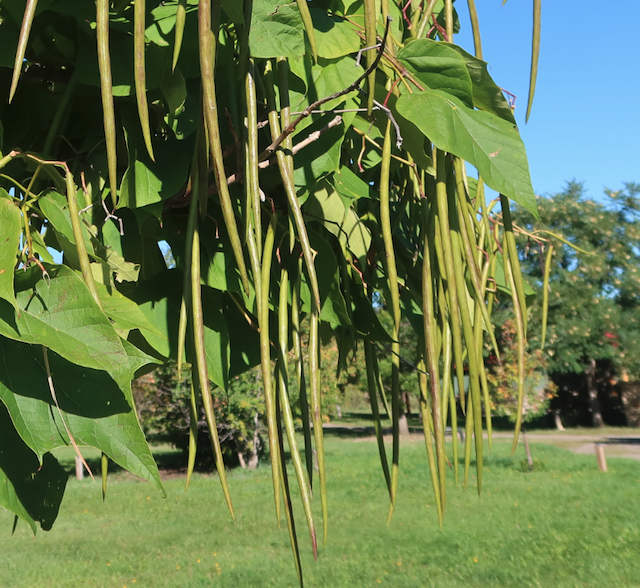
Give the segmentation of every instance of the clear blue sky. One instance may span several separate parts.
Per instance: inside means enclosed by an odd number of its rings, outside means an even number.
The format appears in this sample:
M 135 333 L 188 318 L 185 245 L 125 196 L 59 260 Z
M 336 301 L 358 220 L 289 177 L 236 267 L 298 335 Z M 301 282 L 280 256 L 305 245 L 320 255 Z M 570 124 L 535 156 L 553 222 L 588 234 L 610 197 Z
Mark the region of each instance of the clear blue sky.
M 503 7 L 500 0 L 476 0 L 485 59 L 497 84 L 516 95 L 516 117 L 528 154 L 533 184 L 536 194 L 554 193 L 561 190 L 567 180 L 583 181 L 588 197 L 598 199 L 603 195 L 604 188 L 620 189 L 625 181 L 640 181 L 640 1 L 622 0 L 606 3 L 589 0 L 542 0 L 542 36 L 537 88 L 529 123 L 525 125 L 531 48 L 532 0 L 509 0 Z M 462 31 L 454 41 L 473 54 L 473 46 L 466 0 L 459 0 L 454 4 L 459 13 Z

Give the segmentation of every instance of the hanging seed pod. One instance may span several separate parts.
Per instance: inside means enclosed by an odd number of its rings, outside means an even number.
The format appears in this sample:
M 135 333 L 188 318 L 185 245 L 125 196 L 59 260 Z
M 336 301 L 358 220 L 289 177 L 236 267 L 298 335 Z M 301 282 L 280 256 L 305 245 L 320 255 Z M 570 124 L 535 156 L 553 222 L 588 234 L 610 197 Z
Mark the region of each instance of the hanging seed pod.
M 134 3 L 134 77 L 136 97 L 140 122 L 141 124 L 145 145 L 150 158 L 155 161 L 152 144 L 146 92 L 145 51 L 145 30 L 146 4 L 145 0 L 136 0 Z
M 115 116 L 109 44 L 109 0 L 96 0 L 96 26 L 97 42 L 103 114 L 108 167 L 109 184 L 113 209 L 117 207 L 117 169 L 116 136 Z
M 23 17 L 14 64 L 13 73 L 8 102 L 11 103 L 14 96 L 22 69 L 32 24 L 37 7 L 37 0 L 27 0 Z
M 289 400 L 287 359 L 288 349 L 288 321 L 289 311 L 288 302 L 289 278 L 287 268 L 283 265 L 281 269 L 280 290 L 278 310 L 279 338 L 279 354 L 277 362 L 277 374 L 278 396 L 290 452 L 300 491 L 311 539 L 314 557 L 317 561 L 317 543 L 315 527 L 311 505 L 311 490 L 304 468 L 298 447 L 293 416 Z M 283 462 L 283 473 L 286 466 Z
M 385 265 L 387 276 L 387 285 L 391 298 L 390 303 L 393 322 L 393 328 L 391 350 L 392 354 L 391 361 L 392 371 L 391 378 L 393 442 L 391 480 L 391 502 L 389 516 L 390 520 L 395 504 L 398 480 L 399 458 L 399 426 L 400 404 L 400 384 L 399 380 L 400 368 L 400 353 L 399 334 L 401 317 L 397 270 L 391 228 L 389 193 L 390 182 L 389 173 L 391 158 L 391 137 L 390 133 L 391 123 L 387 122 L 383 145 L 380 178 L 380 222 L 385 251 Z

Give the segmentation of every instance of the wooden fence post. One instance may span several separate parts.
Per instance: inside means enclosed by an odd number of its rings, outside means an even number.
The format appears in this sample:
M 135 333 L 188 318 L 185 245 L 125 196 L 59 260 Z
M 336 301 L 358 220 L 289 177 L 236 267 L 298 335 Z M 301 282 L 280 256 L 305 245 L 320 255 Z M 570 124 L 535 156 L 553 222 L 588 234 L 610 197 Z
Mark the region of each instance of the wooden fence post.
M 75 458 L 75 465 L 76 479 L 81 481 L 84 477 L 84 466 L 80 457 L 76 455 Z
M 604 449 L 604 445 L 596 442 L 595 447 L 596 455 L 597 457 L 599 470 L 602 472 L 608 472 L 607 467 L 605 453 Z

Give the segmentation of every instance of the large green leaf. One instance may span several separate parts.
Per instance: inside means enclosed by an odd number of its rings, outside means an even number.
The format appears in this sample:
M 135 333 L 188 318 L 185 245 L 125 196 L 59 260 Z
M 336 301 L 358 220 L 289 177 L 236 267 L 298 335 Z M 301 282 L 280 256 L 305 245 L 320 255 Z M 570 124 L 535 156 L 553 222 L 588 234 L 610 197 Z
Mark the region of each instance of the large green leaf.
M 222 9 L 233 23 L 239 25 L 244 25 L 244 14 L 242 8 L 242 3 L 240 3 L 235 0 L 222 0 Z
M 113 81 L 113 90 L 114 96 L 130 96 L 134 85 L 134 66 L 133 59 L 134 55 L 133 36 L 127 31 L 121 31 L 111 27 L 110 38 L 111 69 Z M 83 84 L 100 87 L 100 81 L 99 72 L 96 66 L 97 60 L 97 46 L 95 38 L 85 34 L 79 34 L 80 48 L 77 61 L 77 71 L 78 81 Z M 146 89 L 151 90 L 160 86 L 165 68 L 170 66 L 170 61 L 166 52 L 154 43 L 146 46 L 145 55 Z
M 331 180 L 336 190 L 340 195 L 346 206 L 350 205 L 352 201 L 362 198 L 372 198 L 372 187 L 364 181 L 356 174 L 344 165 L 340 170 L 333 175 Z
M 162 300 L 144 302 L 138 306 L 153 326 L 163 334 L 160 337 L 151 331 L 144 332 L 144 338 L 155 351 L 165 357 L 170 357 L 172 354 L 172 347 L 171 342 L 175 341 L 174 337 L 177 335 L 177 324 L 179 311 L 179 307 L 175 307 L 170 304 L 167 298 L 160 299 Z
M 300 14 L 296 7 L 283 2 L 279 5 L 269 0 L 254 0 L 251 27 L 249 38 L 249 43 L 251 55 L 258 58 L 271 58 L 281 56 L 289 57 L 295 59 L 304 54 L 304 28 Z
M 341 149 L 344 139 L 346 126 L 344 122 L 322 133 L 319 138 L 297 153 L 294 159 L 294 181 L 298 195 L 303 204 L 308 192 L 312 190 L 318 181 L 327 175 L 339 169 Z M 323 129 L 334 117 L 330 114 L 326 114 L 298 135 L 302 140 L 314 132 Z
M 68 205 L 67 198 L 54 190 L 47 190 L 38 198 L 38 205 L 57 233 L 57 239 L 59 243 L 65 250 L 65 254 L 78 256 L 75 250 L 75 241 Z M 81 223 L 82 232 L 87 250 L 89 254 L 94 254 L 93 246 L 88 228 L 84 223 Z
M 479 109 L 494 113 L 509 122 L 515 124 L 515 119 L 512 110 L 504 96 L 502 89 L 494 82 L 488 71 L 488 67 L 487 63 L 471 55 L 457 45 L 444 43 L 461 55 L 464 60 L 472 82 L 473 88 L 473 105 Z
M 33 269 L 16 281 L 17 297 L 21 312 L 17 315 L 0 300 L 0 334 L 12 339 L 27 343 L 43 345 L 59 354 L 72 363 L 86 367 L 106 371 L 124 392 L 130 389 L 130 382 L 135 371 L 144 364 L 144 359 L 131 357 L 125 349 L 123 342 L 114 329 L 110 320 L 100 309 L 82 280 L 75 272 L 63 266 L 52 266 L 48 268 L 51 279 L 45 282 L 38 274 L 38 268 Z M 147 363 L 153 362 L 152 358 L 146 358 Z
M 229 336 L 226 321 L 223 312 L 221 292 L 212 288 L 202 287 L 202 299 L 204 322 L 205 349 L 209 378 L 216 386 L 226 389 L 228 384 L 229 362 Z M 191 363 L 195 363 L 194 357 Z
M 318 53 L 320 57 L 332 59 L 355 53 L 360 49 L 361 42 L 354 26 L 345 19 L 329 14 L 325 10 L 311 9 L 311 14 L 314 25 L 315 35 Z
M 141 331 L 148 343 L 159 353 L 165 357 L 176 357 L 176 343 L 178 336 L 178 326 L 181 298 L 180 286 L 183 280 L 183 273 L 175 269 L 166 271 L 147 283 L 142 284 L 138 294 L 141 297 L 136 299 L 141 310 L 155 329 L 148 329 Z M 228 384 L 230 357 L 230 332 L 224 307 L 222 292 L 213 288 L 202 286 L 202 295 L 204 322 L 205 348 L 209 378 L 218 387 L 226 389 Z M 190 345 L 187 345 L 187 361 L 193 361 Z M 161 289 L 161 284 L 169 286 Z
M 306 214 L 324 224 L 326 230 L 335 235 L 345 248 L 364 264 L 371 242 L 371 236 L 369 230 L 360 220 L 353 208 L 344 204 L 340 196 L 328 181 L 320 181 L 313 193 L 305 203 L 304 210 Z
M 49 350 L 48 357 L 57 400 L 64 419 L 63 423 L 52 398 L 43 361 L 43 352 L 41 346 L 25 344 L 0 337 L 0 398 L 8 410 L 14 426 L 21 438 L 40 460 L 52 449 L 71 444 L 65 429 L 65 422 L 77 444 L 96 447 L 105 453 L 117 464 L 162 488 L 156 465 L 132 407 L 133 401 L 130 395 L 126 395 L 106 372 L 77 366 Z M 128 347 L 135 355 L 136 348 Z
M 187 182 L 189 170 L 189 148 L 184 142 L 170 136 L 164 141 L 154 144 L 155 162 L 150 159 L 146 151 L 140 130 L 140 124 L 135 113 L 131 110 L 126 110 L 122 115 L 129 156 L 129 165 L 122 179 L 118 208 L 139 208 L 160 202 L 176 195 Z
M 164 337 L 164 334 L 150 322 L 146 316 L 135 302 L 123 295 L 113 287 L 109 288 L 101 284 L 96 284 L 103 308 L 104 313 L 111 319 L 115 328 L 123 338 L 127 338 L 129 331 L 136 329 L 140 330 L 142 334 L 157 337 Z
M 68 477 L 67 473 L 51 454 L 46 454 L 42 463 L 21 439 L 13 426 L 5 407 L 0 402 L 0 504 L 28 522 L 35 532 L 35 520 L 39 523 L 44 530 L 49 530 L 56 519 Z
M 19 208 L 15 206 L 4 189 L 0 189 L 0 224 L 2 231 L 0 238 L 0 298 L 7 300 L 17 309 L 17 304 L 14 292 L 14 270 L 16 263 L 20 237 L 21 233 L 21 214 Z
M 363 73 L 362 67 L 356 67 L 353 58 L 345 57 L 340 59 L 330 61 L 321 59 L 318 64 L 310 67 L 311 76 L 305 75 L 304 81 L 308 89 L 307 94 L 303 96 L 297 95 L 291 91 L 291 98 L 292 106 L 301 109 L 318 99 L 327 97 L 348 87 Z M 357 93 L 355 92 L 345 97 L 341 97 L 322 105 L 322 110 L 330 110 L 347 99 L 349 103 L 357 97 Z M 356 107 L 352 104 L 346 108 Z M 305 127 L 299 126 L 298 131 Z M 302 124 L 309 124 L 305 120 Z
M 537 217 L 537 208 L 529 171 L 525 148 L 516 126 L 491 113 L 470 109 L 456 98 L 437 90 L 428 90 L 408 95 L 404 94 L 398 99 L 397 108 L 398 112 L 417 126 L 439 149 L 454 154 L 475 166 L 482 175 L 484 181 L 492 188 L 508 197 L 524 207 Z
M 427 39 L 419 39 L 411 42 L 398 52 L 397 57 L 414 76 L 426 87 L 433 90 L 442 90 L 458 98 L 468 107 L 473 107 L 473 95 L 471 78 L 463 57 L 453 48 L 449 45 Z

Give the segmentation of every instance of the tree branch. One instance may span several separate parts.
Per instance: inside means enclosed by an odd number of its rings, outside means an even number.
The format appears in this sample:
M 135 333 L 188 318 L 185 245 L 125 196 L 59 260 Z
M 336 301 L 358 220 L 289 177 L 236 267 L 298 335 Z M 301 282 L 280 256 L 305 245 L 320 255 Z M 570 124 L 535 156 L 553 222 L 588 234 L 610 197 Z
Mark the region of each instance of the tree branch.
M 374 61 L 368 69 L 354 82 L 346 88 L 327 97 L 318 100 L 307 107 L 295 120 L 291 122 L 273 142 L 260 154 L 259 159 L 261 161 L 267 160 L 276 150 L 288 136 L 292 134 L 298 124 L 321 105 L 358 89 L 363 80 L 377 67 L 383 55 L 390 26 L 391 17 L 387 17 L 385 29 L 379 51 Z

